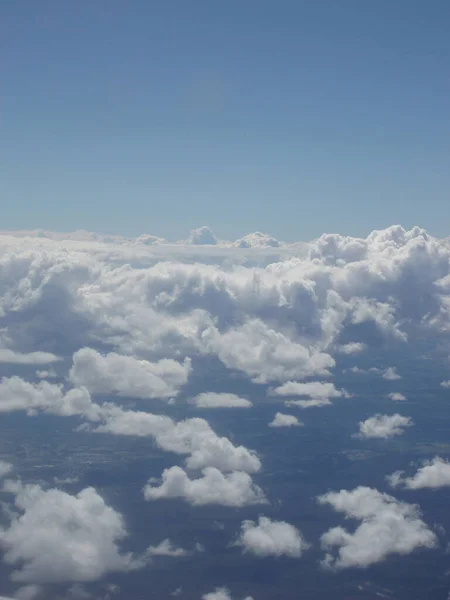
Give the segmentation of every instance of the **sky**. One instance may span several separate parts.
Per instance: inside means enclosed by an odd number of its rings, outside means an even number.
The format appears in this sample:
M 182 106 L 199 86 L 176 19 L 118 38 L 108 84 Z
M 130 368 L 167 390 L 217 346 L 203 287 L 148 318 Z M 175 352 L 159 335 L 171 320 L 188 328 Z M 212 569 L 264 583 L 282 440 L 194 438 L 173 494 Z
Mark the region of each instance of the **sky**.
M 449 235 L 450 80 L 448 75 L 450 4 L 444 0 L 421 2 L 414 0 L 363 2 L 356 0 L 306 2 L 302 1 L 231 0 L 221 3 L 208 0 L 183 1 L 99 0 L 2 1 L 0 8 L 1 67 L 0 186 L 2 201 L 2 229 L 86 230 L 134 236 L 149 233 L 172 239 L 185 238 L 190 229 L 208 224 L 219 238 L 234 239 L 257 229 L 286 241 L 313 239 L 325 231 L 357 236 L 398 223 L 408 228 L 417 224 L 437 236 Z

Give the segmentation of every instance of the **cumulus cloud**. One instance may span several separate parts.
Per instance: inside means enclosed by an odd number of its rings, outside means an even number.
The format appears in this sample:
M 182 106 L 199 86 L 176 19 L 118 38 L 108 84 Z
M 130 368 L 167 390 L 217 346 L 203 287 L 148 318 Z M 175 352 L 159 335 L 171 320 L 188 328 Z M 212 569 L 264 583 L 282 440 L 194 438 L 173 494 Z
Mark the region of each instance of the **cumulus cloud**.
M 389 495 L 368 487 L 358 487 L 351 491 L 331 492 L 318 497 L 319 503 L 331 505 L 336 511 L 344 514 L 348 518 L 362 521 L 353 533 L 340 526 L 330 529 L 321 536 L 321 546 L 327 553 L 322 565 L 338 570 L 350 567 L 364 568 L 384 560 L 391 554 L 407 555 L 417 548 L 434 548 L 437 544 L 437 538 L 422 520 L 417 506 L 401 502 Z
M 298 419 L 298 418 L 292 415 L 277 412 L 273 420 L 269 423 L 269 427 L 279 428 L 280 427 L 286 427 L 299 426 L 303 425 Z
M 4 490 L 14 495 L 14 504 L 17 512 L 10 513 L 11 521 L 8 526 L 0 529 L 0 547 L 3 551 L 5 563 L 17 567 L 11 576 L 14 581 L 36 583 L 72 581 L 94 581 L 113 571 L 126 571 L 136 568 L 138 564 L 129 553 L 121 553 L 119 545 L 127 535 L 122 516 L 112 508 L 108 506 L 94 488 L 86 488 L 76 495 L 71 495 L 56 489 L 44 490 L 38 485 L 24 485 L 7 479 L 4 486 Z
M 397 471 L 386 478 L 392 487 L 402 487 L 411 490 L 426 488 L 436 489 L 450 485 L 450 462 L 440 457 L 436 456 L 431 461 L 423 461 L 422 465 L 412 477 L 404 477 L 404 471 Z
M 246 399 L 231 393 L 204 392 L 199 394 L 194 398 L 192 399 L 192 403 L 199 408 L 248 408 L 252 406 L 252 402 Z
M 230 592 L 228 588 L 222 587 L 218 587 L 212 592 L 207 593 L 202 596 L 202 600 L 233 600 Z M 253 600 L 253 598 L 249 596 L 243 599 L 246 600 Z
M 408 399 L 401 393 L 396 392 L 392 392 L 387 396 L 393 401 L 405 401 Z
M 17 352 L 10 349 L 4 349 L 0 348 L 0 363 L 18 364 L 35 365 L 40 365 L 52 363 L 61 360 L 59 357 L 52 353 L 46 352 L 39 352 L 41 351 L 27 353 Z
M 213 466 L 223 471 L 241 471 L 252 473 L 259 471 L 261 467 L 261 461 L 255 452 L 241 445 L 235 446 L 227 437 L 219 437 L 205 420 L 200 418 L 186 419 L 177 423 L 167 416 L 137 411 L 124 410 L 120 407 L 105 405 L 100 409 L 103 423 L 95 428 L 95 432 L 105 432 L 120 435 L 126 435 L 142 437 L 153 437 L 157 445 L 163 450 L 183 455 L 189 455 L 186 461 L 187 467 L 191 469 L 201 469 L 208 466 Z
M 316 375 L 329 375 L 329 369 L 335 365 L 334 359 L 328 354 L 295 342 L 281 332 L 273 329 L 260 320 L 254 319 L 248 321 L 243 325 L 230 330 L 223 334 L 219 333 L 217 329 L 211 328 L 203 333 L 203 339 L 208 349 L 215 352 L 223 363 L 229 368 L 244 371 L 255 383 L 267 383 L 273 381 L 285 381 L 290 379 Z
M 400 379 L 402 378 L 397 372 L 395 367 L 387 367 L 382 373 L 382 377 L 387 380 L 391 381 Z
M 200 228 L 192 230 L 189 235 L 188 239 L 188 243 L 196 245 L 217 245 L 217 239 L 209 227 L 205 226 L 200 227 Z
M 309 546 L 298 529 L 289 523 L 282 521 L 276 521 L 264 516 L 260 516 L 257 522 L 249 520 L 244 521 L 241 526 L 241 531 L 235 544 L 242 547 L 244 552 L 248 552 L 260 557 L 273 556 L 287 556 L 293 558 L 299 558 Z
M 191 363 L 188 358 L 182 363 L 169 359 L 162 359 L 155 363 L 144 360 L 138 360 L 130 356 L 124 356 L 111 352 L 104 356 L 90 348 L 82 348 L 73 355 L 73 365 L 69 373 L 70 382 L 77 386 L 85 386 L 92 394 L 116 394 L 120 396 L 125 396 L 141 398 L 169 398 L 178 394 L 180 388 L 186 384 L 191 368 Z
M 377 414 L 359 423 L 359 432 L 358 437 L 365 438 L 382 438 L 386 439 L 394 436 L 403 434 L 405 429 L 405 428 L 413 426 L 412 418 L 400 415 L 398 413 L 390 416 L 386 415 Z
M 450 388 L 450 380 L 444 380 L 446 381 L 442 381 L 440 385 L 442 385 L 440 386 L 447 389 Z
M 146 500 L 155 500 L 163 498 L 181 498 L 193 505 L 217 504 L 225 506 L 236 507 L 265 503 L 266 499 L 262 490 L 252 482 L 251 476 L 243 472 L 233 472 L 225 474 L 213 467 L 208 467 L 202 470 L 202 476 L 191 480 L 184 470 L 176 465 L 163 471 L 161 484 L 159 486 L 148 483 L 144 488 L 144 496 Z

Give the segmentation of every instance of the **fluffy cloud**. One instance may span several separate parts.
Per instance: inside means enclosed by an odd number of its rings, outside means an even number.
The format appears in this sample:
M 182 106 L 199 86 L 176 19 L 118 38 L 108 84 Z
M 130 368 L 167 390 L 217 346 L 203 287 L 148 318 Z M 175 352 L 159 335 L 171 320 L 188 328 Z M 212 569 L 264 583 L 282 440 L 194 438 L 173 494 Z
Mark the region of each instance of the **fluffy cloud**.
M 384 560 L 391 554 L 407 555 L 417 548 L 434 548 L 438 543 L 435 535 L 420 518 L 418 506 L 400 502 L 391 496 L 368 487 L 358 487 L 351 491 L 330 492 L 318 498 L 319 503 L 331 505 L 336 511 L 343 513 L 348 518 L 360 520 L 361 523 L 352 534 L 342 527 L 332 528 L 321 536 L 321 545 L 327 552 L 323 565 L 335 569 L 343 569 L 349 567 L 365 567 Z
M 298 406 L 302 408 L 318 407 L 331 405 L 330 398 L 345 397 L 349 397 L 347 390 L 337 390 L 333 383 L 313 381 L 309 382 L 301 382 L 289 381 L 284 384 L 273 389 L 272 394 L 279 396 L 303 396 L 309 399 L 295 400 L 289 400 L 285 402 L 285 406 Z
M 444 380 L 446 381 L 442 381 L 440 385 L 442 385 L 440 386 L 447 389 L 450 388 L 450 380 Z
M 235 544 L 242 547 L 244 552 L 248 552 L 260 557 L 273 556 L 287 556 L 293 558 L 298 558 L 309 546 L 298 529 L 289 523 L 282 521 L 274 521 L 267 517 L 261 516 L 257 523 L 248 519 L 242 523 L 240 534 Z
M 404 429 L 413 425 L 412 419 L 399 414 L 395 414 L 391 416 L 385 415 L 377 414 L 359 423 L 359 432 L 358 437 L 365 438 L 382 438 L 386 439 L 404 433 Z
M 233 600 L 230 592 L 227 588 L 223 587 L 218 587 L 212 592 L 207 593 L 202 596 L 202 600 Z M 243 599 L 246 600 L 253 600 L 253 598 L 249 596 Z
M 441 487 L 450 486 L 450 463 L 446 460 L 437 456 L 429 461 L 424 461 L 422 466 L 418 469 L 415 475 L 411 477 L 404 477 L 403 471 L 398 471 L 387 477 L 387 479 L 392 487 L 403 487 L 412 490 L 424 488 L 436 489 Z
M 225 475 L 215 467 L 208 467 L 202 470 L 202 476 L 196 479 L 190 479 L 184 470 L 177 466 L 163 470 L 161 485 L 155 486 L 149 483 L 144 487 L 144 496 L 146 500 L 155 500 L 163 498 L 181 498 L 193 505 L 219 504 L 224 506 L 237 507 L 265 503 L 266 499 L 261 489 L 253 483 L 251 477 L 245 472 L 233 472 Z
M 295 342 L 281 332 L 273 329 L 260 320 L 255 319 L 247 321 L 244 325 L 232 329 L 221 335 L 216 329 L 211 328 L 203 334 L 203 339 L 209 351 L 213 351 L 228 368 L 245 372 L 255 383 L 266 383 L 272 381 L 285 381 L 290 379 L 316 375 L 329 375 L 329 369 L 333 367 L 335 363 L 334 359 L 328 354 Z
M 248 408 L 252 406 L 252 403 L 248 400 L 231 393 L 225 393 L 203 392 L 192 399 L 192 403 L 199 408 Z
M 73 355 L 73 365 L 69 374 L 70 381 L 76 386 L 85 386 L 92 394 L 112 394 L 140 398 L 169 398 L 178 394 L 180 388 L 187 382 L 191 367 L 190 359 L 185 359 L 184 364 L 171 359 L 162 359 L 155 363 L 144 360 L 138 360 L 130 356 L 123 356 L 116 353 L 109 353 L 104 356 L 90 348 L 82 348 Z
M 227 437 L 220 437 L 212 430 L 207 421 L 199 418 L 187 419 L 177 423 L 167 416 L 137 411 L 123 410 L 122 408 L 110 405 L 104 405 L 101 409 L 101 415 L 104 422 L 93 431 L 110 433 L 118 435 L 127 435 L 143 437 L 153 437 L 157 445 L 163 450 L 183 455 L 188 454 L 186 462 L 187 467 L 191 469 L 201 469 L 208 466 L 213 466 L 223 471 L 242 471 L 255 474 L 261 467 L 261 463 L 256 453 L 241 445 L 236 447 Z
M 302 424 L 298 419 L 298 418 L 292 415 L 285 414 L 277 412 L 273 420 L 269 423 L 269 427 L 273 427 L 275 428 L 282 427 L 301 426 Z
M 70 581 L 94 581 L 113 571 L 127 571 L 138 566 L 131 554 L 120 553 L 119 544 L 127 535 L 123 520 L 120 514 L 106 504 L 94 488 L 86 488 L 74 496 L 56 489 L 44 490 L 39 485 L 24 485 L 19 482 L 7 481 L 3 489 L 14 495 L 14 503 L 17 513 L 11 513 L 11 521 L 8 526 L 0 530 L 0 546 L 4 552 L 4 560 L 8 565 L 18 566 L 12 575 L 13 581 L 38 583 Z
M 396 392 L 394 393 L 389 393 L 388 396 L 392 401 L 406 401 L 407 399 L 403 394 Z

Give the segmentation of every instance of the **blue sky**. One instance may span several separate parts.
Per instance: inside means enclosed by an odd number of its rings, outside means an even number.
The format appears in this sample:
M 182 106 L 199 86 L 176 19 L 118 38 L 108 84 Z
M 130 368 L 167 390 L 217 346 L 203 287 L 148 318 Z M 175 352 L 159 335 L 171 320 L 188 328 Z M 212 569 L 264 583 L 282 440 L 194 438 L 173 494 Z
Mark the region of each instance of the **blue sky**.
M 191 0 L 152 1 L 128 0 L 26 0 L 0 3 L 0 37 L 2 41 L 2 117 L 0 127 L 0 191 L 2 199 L 2 229 L 41 228 L 65 231 L 79 229 L 134 235 L 146 232 L 174 239 L 185 237 L 189 229 L 208 223 L 219 237 L 232 239 L 258 229 L 285 240 L 310 239 L 325 231 L 359 236 L 394 223 L 423 226 L 436 235 L 449 235 L 450 81 L 450 4 L 447 0 L 341 1 Z

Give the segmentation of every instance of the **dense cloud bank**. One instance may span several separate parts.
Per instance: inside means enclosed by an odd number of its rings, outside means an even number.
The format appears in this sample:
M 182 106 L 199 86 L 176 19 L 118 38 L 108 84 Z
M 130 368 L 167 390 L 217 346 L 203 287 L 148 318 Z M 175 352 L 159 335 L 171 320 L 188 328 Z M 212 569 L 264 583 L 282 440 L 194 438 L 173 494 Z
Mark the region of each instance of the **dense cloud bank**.
M 132 239 L 87 233 L 16 232 L 0 234 L 0 414 L 22 412 L 30 416 L 50 415 L 73 420 L 75 430 L 94 435 L 149 438 L 158 451 L 166 453 L 174 464 L 159 471 L 157 480 L 144 478 L 139 491 L 149 511 L 159 502 L 172 500 L 193 507 L 219 506 L 233 512 L 252 506 L 269 511 L 277 494 L 257 480 L 264 470 L 264 455 L 231 436 L 223 435 L 205 419 L 227 413 L 248 419 L 258 401 L 277 402 L 305 415 L 326 410 L 332 404 L 353 402 L 352 392 L 334 380 L 340 360 L 351 361 L 345 372 L 354 377 L 372 377 L 391 387 L 385 397 L 401 404 L 403 415 L 368 412 L 347 437 L 365 444 L 390 443 L 415 423 L 407 413 L 408 399 L 397 387 L 405 375 L 399 364 L 370 365 L 371 351 L 382 346 L 400 350 L 416 339 L 446 341 L 449 333 L 450 299 L 450 241 L 434 238 L 418 227 L 408 230 L 395 226 L 362 239 L 327 234 L 310 243 L 285 244 L 257 231 L 231 243 L 219 240 L 206 226 L 193 231 L 185 241 L 172 243 L 148 234 Z M 91 486 L 72 494 L 48 485 L 24 482 L 14 475 L 12 465 L 0 458 L 0 469 L 7 520 L 0 530 L 0 547 L 12 581 L 19 582 L 16 598 L 39 597 L 40 587 L 63 582 L 78 585 L 103 579 L 108 573 L 140 570 L 157 557 L 192 557 L 193 553 L 166 539 L 150 542 L 144 555 L 123 549 L 128 534 L 124 517 Z M 332 570 L 373 565 L 390 557 L 437 546 L 437 539 L 417 508 L 369 486 L 327 493 L 326 485 L 317 503 L 360 522 L 353 531 L 339 526 L 330 529 L 314 542 L 325 550 L 324 566 Z M 305 540 L 298 527 L 281 519 L 259 516 L 257 520 L 245 519 L 233 544 L 250 556 L 300 558 L 315 540 Z M 438 457 L 423 463 L 410 478 L 401 471 L 386 475 L 388 485 L 403 492 L 425 488 L 438 489 L 450 485 L 449 463 Z M 307 429 L 296 415 L 276 411 L 261 425 L 278 441 Z M 224 383 L 240 381 L 259 390 L 255 397 L 216 387 L 214 377 L 199 390 L 199 381 L 211 364 L 226 374 Z M 220 587 L 203 595 L 206 600 L 229 600 L 232 596 L 228 588 Z M 165 414 L 174 405 L 191 411 L 188 417 Z M 184 393 L 197 376 L 195 392 Z

